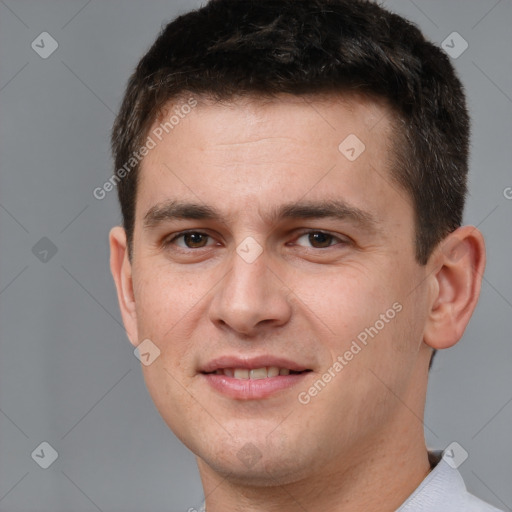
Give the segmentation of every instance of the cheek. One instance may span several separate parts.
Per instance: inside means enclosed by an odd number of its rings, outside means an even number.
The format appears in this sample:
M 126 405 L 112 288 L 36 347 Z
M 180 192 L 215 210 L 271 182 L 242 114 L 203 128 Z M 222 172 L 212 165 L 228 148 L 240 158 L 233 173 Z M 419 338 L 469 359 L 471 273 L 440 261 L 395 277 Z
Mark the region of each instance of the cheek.
M 194 423 L 194 418 L 199 418 L 204 415 L 204 411 L 197 400 L 193 399 L 187 389 L 188 383 L 178 371 L 170 366 L 164 357 L 162 356 L 149 366 L 143 368 L 144 379 L 146 387 L 159 413 L 170 429 L 184 442 L 190 438 L 190 433 L 191 427 Z M 187 444 L 191 449 L 193 448 Z
M 194 406 L 186 389 L 189 384 L 189 378 L 191 337 L 186 330 L 186 324 L 193 307 L 198 301 L 196 289 L 187 284 L 187 279 L 178 273 L 172 273 L 157 264 L 151 265 L 148 261 L 143 271 L 139 272 L 134 290 L 137 304 L 137 323 L 141 339 L 149 338 L 155 345 L 160 355 L 148 366 L 141 366 L 148 391 L 161 415 L 171 429 L 179 433 L 185 428 L 182 419 L 187 417 L 187 409 Z
M 404 277 L 405 273 L 398 275 L 389 268 L 386 272 L 376 266 L 363 268 L 359 265 L 348 265 L 327 276 L 309 276 L 305 273 L 295 284 L 296 293 L 302 303 L 301 309 L 311 320 L 315 324 L 311 327 L 321 333 L 324 356 L 323 361 L 327 368 L 342 357 L 342 364 L 367 373 L 370 369 L 379 374 L 392 377 L 404 365 L 410 366 L 421 337 L 421 327 L 418 316 L 421 312 L 421 297 L 410 293 L 412 276 Z
M 158 358 L 149 366 L 143 368 L 148 385 L 153 385 L 156 391 L 160 395 L 168 393 L 166 381 L 172 384 L 172 377 L 167 375 L 166 370 L 173 375 L 182 374 L 181 367 L 188 367 L 187 352 L 191 345 L 191 333 L 187 326 L 195 304 L 198 302 L 198 290 L 188 285 L 185 280 L 176 273 L 165 272 L 148 264 L 148 271 L 139 273 L 135 294 L 137 313 L 137 323 L 140 340 L 148 338 L 153 342 L 159 352 Z M 179 378 L 183 379 L 189 372 Z
M 178 272 L 171 272 L 166 266 L 159 264 L 152 265 L 149 260 L 137 275 L 137 279 L 134 285 L 134 290 L 136 302 L 138 323 L 143 332 L 160 337 L 171 329 L 184 317 L 197 301 L 196 295 L 200 293 L 196 286 L 193 286 L 187 278 Z
M 294 283 L 293 288 L 305 313 L 315 319 L 328 338 L 333 338 L 343 345 L 346 340 L 355 336 L 378 319 L 380 314 L 385 312 L 393 303 L 393 295 L 388 286 L 383 285 L 378 273 L 370 268 L 364 268 L 358 265 L 338 267 L 329 273 L 312 275 L 305 272 Z

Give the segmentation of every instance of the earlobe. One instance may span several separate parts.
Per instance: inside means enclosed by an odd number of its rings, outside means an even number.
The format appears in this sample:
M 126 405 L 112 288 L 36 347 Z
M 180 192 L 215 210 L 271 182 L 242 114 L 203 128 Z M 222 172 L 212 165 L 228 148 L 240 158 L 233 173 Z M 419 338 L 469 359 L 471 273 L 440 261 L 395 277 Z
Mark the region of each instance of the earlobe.
M 124 325 L 129 339 L 133 346 L 137 346 L 138 342 L 136 313 L 136 305 L 133 290 L 132 267 L 131 263 L 128 257 L 127 243 L 125 230 L 121 226 L 117 226 L 112 228 L 109 234 L 110 252 L 110 268 L 115 283 L 119 305 Z
M 443 240 L 430 258 L 433 271 L 431 276 L 433 292 L 429 302 L 430 307 L 424 333 L 424 343 L 435 349 L 441 349 L 448 348 L 456 344 L 462 336 L 478 301 L 483 273 L 485 268 L 485 245 L 482 233 L 474 226 L 463 226 L 454 231 Z

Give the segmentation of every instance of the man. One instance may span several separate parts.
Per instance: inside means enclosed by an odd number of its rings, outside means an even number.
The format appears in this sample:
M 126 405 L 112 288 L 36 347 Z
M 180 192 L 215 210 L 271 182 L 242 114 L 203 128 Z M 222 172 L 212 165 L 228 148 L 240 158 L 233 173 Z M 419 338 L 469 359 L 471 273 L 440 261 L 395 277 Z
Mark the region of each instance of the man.
M 251 511 L 490 511 L 495 509 L 469 494 L 449 457 L 427 450 L 422 424 L 429 367 L 434 350 L 451 347 L 460 339 L 476 305 L 485 264 L 484 240 L 476 227 L 461 225 L 466 186 L 469 124 L 462 87 L 447 57 L 411 24 L 371 2 L 348 0 L 213 0 L 200 9 L 179 17 L 167 26 L 133 73 L 111 135 L 123 224 L 110 230 L 111 265 L 127 335 L 142 359 L 145 382 L 160 414 L 179 439 L 196 455 L 208 512 Z

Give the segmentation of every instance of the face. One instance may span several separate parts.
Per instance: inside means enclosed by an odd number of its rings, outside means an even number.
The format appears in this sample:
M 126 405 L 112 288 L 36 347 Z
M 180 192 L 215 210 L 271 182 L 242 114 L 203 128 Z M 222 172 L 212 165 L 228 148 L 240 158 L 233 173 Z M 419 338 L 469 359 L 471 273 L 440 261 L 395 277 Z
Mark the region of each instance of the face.
M 212 470 L 245 482 L 289 482 L 326 468 L 339 469 L 350 457 L 352 461 L 388 435 L 406 430 L 411 422 L 420 423 L 401 402 L 422 405 L 419 375 L 424 376 L 429 354 L 421 342 L 426 312 L 425 269 L 415 261 L 413 208 L 407 194 L 390 179 L 390 123 L 385 106 L 355 97 L 311 100 L 284 96 L 270 102 L 242 100 L 227 104 L 201 103 L 159 139 L 143 161 L 139 181 L 131 265 L 125 255 L 125 273 L 133 291 L 133 311 L 122 313 L 133 345 L 148 339 L 151 354 L 160 354 L 150 364 L 142 366 L 147 387 L 162 417 L 179 438 Z

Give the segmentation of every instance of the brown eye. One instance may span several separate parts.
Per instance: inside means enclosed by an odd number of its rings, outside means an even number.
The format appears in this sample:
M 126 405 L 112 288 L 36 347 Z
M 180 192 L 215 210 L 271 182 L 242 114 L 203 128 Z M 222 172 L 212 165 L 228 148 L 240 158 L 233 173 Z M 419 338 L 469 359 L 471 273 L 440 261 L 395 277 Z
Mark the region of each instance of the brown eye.
M 310 231 L 302 234 L 297 240 L 298 241 L 306 237 L 309 244 L 314 248 L 321 249 L 330 247 L 335 244 L 331 242 L 335 241 L 343 243 L 343 240 L 328 233 L 320 231 Z
M 314 232 L 316 233 L 312 233 L 308 234 L 309 240 L 315 247 L 315 244 L 319 244 L 320 247 L 328 247 L 332 241 L 333 240 L 333 236 L 325 233 L 319 232 Z
M 204 246 L 206 241 L 207 241 L 207 235 L 200 233 L 188 233 L 184 235 L 184 241 L 187 246 L 191 248 L 203 247 Z
M 164 243 L 168 245 L 174 244 L 181 248 L 186 249 L 195 249 L 202 248 L 207 246 L 207 242 L 210 237 L 205 233 L 199 232 L 195 232 L 191 231 L 178 234 L 171 239 Z M 175 242 L 180 239 L 182 239 L 182 243 Z

